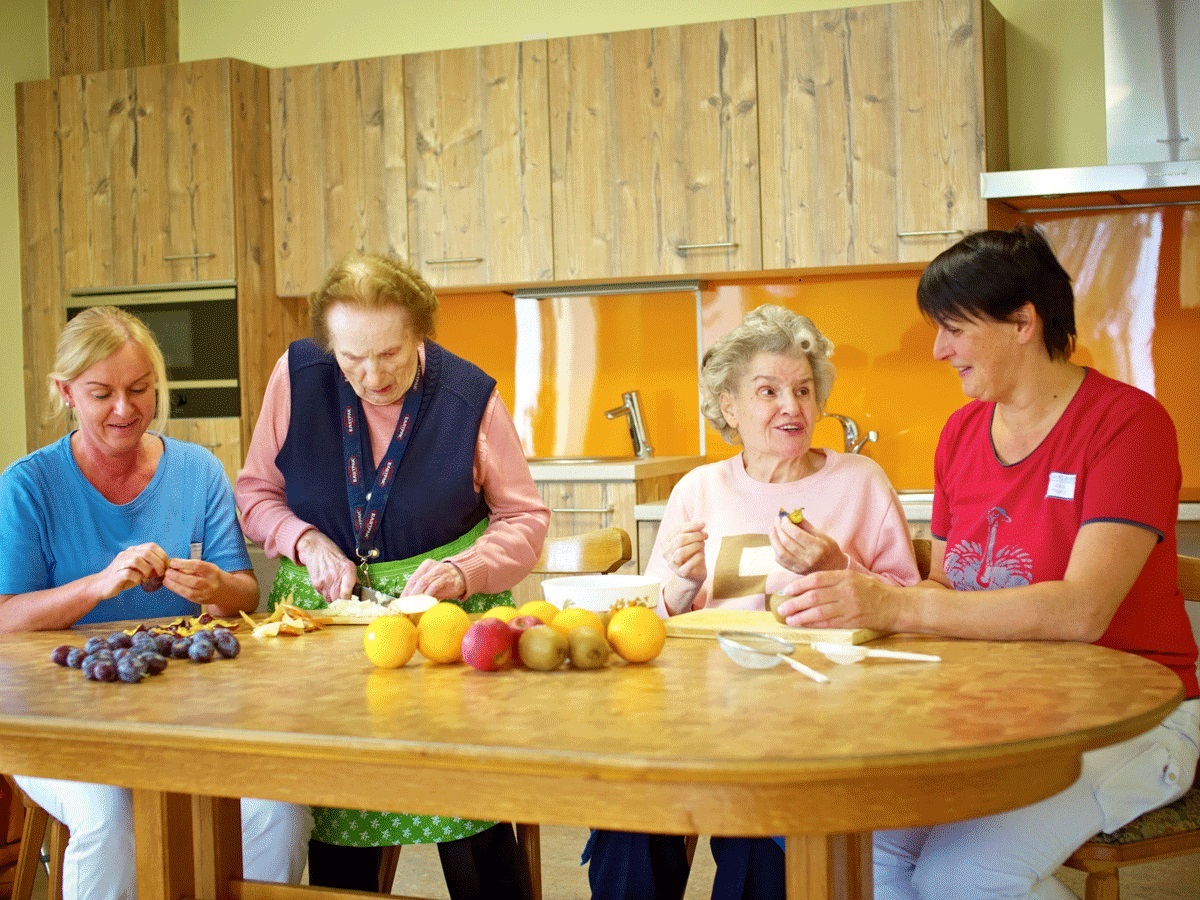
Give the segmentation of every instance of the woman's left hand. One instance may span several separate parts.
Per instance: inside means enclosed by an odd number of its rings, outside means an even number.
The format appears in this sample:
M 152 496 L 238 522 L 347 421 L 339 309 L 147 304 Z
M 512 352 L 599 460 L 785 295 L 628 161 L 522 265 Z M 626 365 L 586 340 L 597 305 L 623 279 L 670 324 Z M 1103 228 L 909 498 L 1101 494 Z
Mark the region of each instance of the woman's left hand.
M 430 595 L 440 600 L 461 600 L 466 590 L 465 579 L 458 567 L 446 561 L 426 559 L 419 566 L 407 582 L 401 594 L 405 597 L 420 594 Z
M 805 518 L 799 525 L 793 524 L 786 516 L 779 516 L 771 525 L 768 534 L 777 562 L 783 567 L 797 574 L 805 574 L 817 571 L 846 569 L 849 559 L 834 539 L 828 535 L 819 531 Z
M 186 599 L 201 605 L 213 603 L 220 594 L 222 586 L 222 570 L 213 563 L 203 560 L 172 558 L 162 581 L 165 587 Z

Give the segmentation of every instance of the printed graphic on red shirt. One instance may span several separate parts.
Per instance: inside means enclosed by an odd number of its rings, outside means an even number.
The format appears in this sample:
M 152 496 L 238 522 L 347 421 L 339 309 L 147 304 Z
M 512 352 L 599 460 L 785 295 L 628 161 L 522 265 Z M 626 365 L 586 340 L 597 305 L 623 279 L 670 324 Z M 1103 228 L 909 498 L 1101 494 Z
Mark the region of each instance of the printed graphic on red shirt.
M 982 590 L 1030 585 L 1033 580 L 1033 560 L 1030 554 L 1019 546 L 1001 543 L 1002 533 L 1006 536 L 1015 532 L 1011 518 L 1004 508 L 996 506 L 987 511 L 988 532 L 986 546 L 981 547 L 977 541 L 960 540 L 947 549 L 944 562 L 944 571 L 956 590 Z

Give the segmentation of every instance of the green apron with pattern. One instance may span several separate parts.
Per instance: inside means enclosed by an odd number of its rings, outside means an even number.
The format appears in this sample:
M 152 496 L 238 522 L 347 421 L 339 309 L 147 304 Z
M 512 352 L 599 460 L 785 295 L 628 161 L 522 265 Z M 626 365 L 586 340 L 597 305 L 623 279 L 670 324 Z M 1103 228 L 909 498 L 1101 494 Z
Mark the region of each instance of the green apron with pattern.
M 312 839 L 340 846 L 373 847 L 445 842 L 472 836 L 492 826 L 495 822 L 436 816 L 313 807 L 314 825 Z M 398 561 L 368 564 L 371 587 L 397 597 L 421 562 L 428 558 L 442 560 L 459 553 L 470 547 L 486 528 L 488 521 L 484 519 L 465 535 L 430 552 Z M 269 609 L 273 610 L 279 602 L 287 602 L 304 609 L 322 609 L 328 605 L 309 583 L 306 569 L 283 557 L 281 561 L 269 595 Z M 494 606 L 514 606 L 510 590 L 494 594 L 478 593 L 457 602 L 469 613 L 483 613 Z

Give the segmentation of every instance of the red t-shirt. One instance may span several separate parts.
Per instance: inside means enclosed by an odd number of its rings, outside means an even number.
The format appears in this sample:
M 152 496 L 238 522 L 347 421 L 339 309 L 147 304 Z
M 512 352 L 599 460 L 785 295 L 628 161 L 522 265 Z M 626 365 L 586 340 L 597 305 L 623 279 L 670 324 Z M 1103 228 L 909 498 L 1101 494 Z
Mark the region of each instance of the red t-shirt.
M 1007 588 L 1063 578 L 1079 527 L 1097 521 L 1128 523 L 1151 530 L 1159 539 L 1142 571 L 1097 644 L 1141 655 L 1173 669 L 1184 683 L 1188 698 L 1200 696 L 1196 675 L 1197 648 L 1177 583 L 1176 523 L 1181 476 L 1175 427 L 1165 409 L 1150 394 L 1089 369 L 1075 397 L 1043 442 L 1026 458 L 1009 466 L 998 462 L 990 436 L 995 403 L 975 401 L 953 413 L 942 431 L 935 456 L 935 489 L 931 526 L 932 535 L 946 542 L 944 569 L 955 590 Z

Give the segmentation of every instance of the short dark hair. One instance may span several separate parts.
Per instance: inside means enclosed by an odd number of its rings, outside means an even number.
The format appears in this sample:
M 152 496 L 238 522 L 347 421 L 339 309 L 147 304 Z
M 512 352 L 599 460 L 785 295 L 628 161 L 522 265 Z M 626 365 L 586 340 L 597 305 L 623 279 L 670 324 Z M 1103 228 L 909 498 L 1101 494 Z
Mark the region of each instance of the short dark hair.
M 1008 322 L 1014 312 L 1027 302 L 1032 303 L 1043 324 L 1043 340 L 1051 358 L 1068 358 L 1075 347 L 1074 296 L 1070 277 L 1059 262 L 1039 228 L 1019 225 L 1010 231 L 986 230 L 970 234 L 934 258 L 921 276 L 917 290 L 918 305 L 922 313 L 935 323 L 943 326 L 955 321 L 987 319 Z

